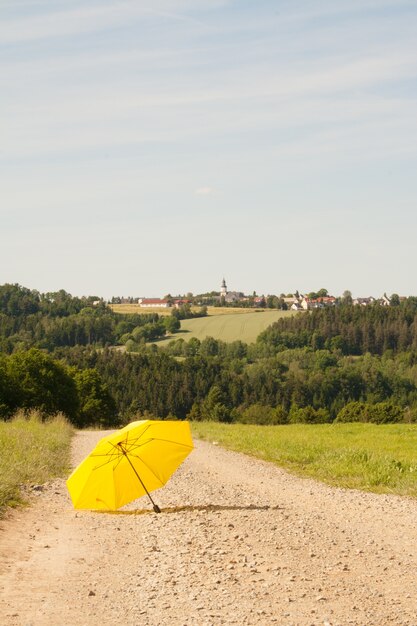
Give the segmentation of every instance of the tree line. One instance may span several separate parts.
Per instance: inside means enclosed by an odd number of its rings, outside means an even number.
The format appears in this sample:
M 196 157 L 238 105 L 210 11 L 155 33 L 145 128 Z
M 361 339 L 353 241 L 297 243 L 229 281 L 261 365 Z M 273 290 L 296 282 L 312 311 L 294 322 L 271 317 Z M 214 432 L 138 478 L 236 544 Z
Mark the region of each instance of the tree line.
M 63 413 L 75 424 L 80 427 L 93 424 L 106 426 L 117 422 L 118 411 L 114 399 L 96 368 L 71 366 L 34 347 L 26 351 L 18 351 L 11 355 L 0 354 L 0 418 L 7 419 L 20 409 L 26 411 L 37 410 L 45 417 L 52 416 L 58 413 Z
M 0 352 L 10 354 L 15 351 L 35 347 L 51 352 L 57 347 L 86 345 L 93 345 L 100 347 L 130 343 L 130 348 L 135 349 L 138 344 L 157 339 L 179 330 L 180 324 L 178 313 L 174 316 L 160 316 L 154 313 L 126 315 L 114 313 L 111 308 L 94 296 L 83 298 L 74 297 L 63 290 L 45 294 L 16 285 L 7 284 L 0 286 Z
M 238 341 L 229 344 L 210 338 L 172 341 L 165 349 L 146 343 L 158 327 L 164 333 L 166 322 L 157 315 L 119 315 L 92 298 L 79 299 L 62 292 L 45 297 L 20 286 L 0 286 L 0 416 L 7 419 L 18 407 L 27 410 L 36 408 L 46 415 L 63 412 L 77 425 L 118 425 L 140 416 L 152 415 L 156 417 L 250 423 L 309 423 L 364 420 L 377 422 L 417 420 L 417 355 L 416 332 L 417 298 L 410 298 L 391 307 L 376 305 L 364 308 L 345 303 L 337 307 L 316 310 L 280 320 L 262 333 L 253 345 Z M 129 355 L 114 346 L 133 341 L 137 350 Z M 172 323 L 180 323 L 176 316 L 168 316 Z
M 280 319 L 259 335 L 258 342 L 278 351 L 285 349 L 308 347 L 319 349 L 337 350 L 346 355 L 362 355 L 366 353 L 383 355 L 389 350 L 398 353 L 411 349 L 417 350 L 417 297 L 411 297 L 393 306 L 382 306 L 377 303 L 365 307 L 356 305 L 348 304 L 314 310 L 308 315 L 303 314 Z

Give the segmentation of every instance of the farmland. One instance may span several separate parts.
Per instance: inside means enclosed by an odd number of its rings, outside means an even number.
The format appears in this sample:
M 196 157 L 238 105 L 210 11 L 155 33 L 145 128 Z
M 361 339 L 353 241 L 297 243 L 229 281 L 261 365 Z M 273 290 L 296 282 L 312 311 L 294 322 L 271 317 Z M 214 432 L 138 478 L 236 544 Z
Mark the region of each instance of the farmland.
M 156 313 L 160 315 L 171 315 L 173 308 L 151 307 L 144 307 L 139 304 L 133 304 L 127 303 L 125 304 L 111 304 L 109 305 L 113 312 L 121 314 L 139 314 Z M 207 312 L 208 316 L 230 315 L 243 314 L 254 314 L 254 308 L 243 307 L 239 308 L 237 307 L 223 307 L 207 306 Z M 201 306 L 192 306 L 191 311 L 195 313 L 201 310 Z M 263 309 L 257 309 L 257 311 L 263 311 Z
M 256 311 L 244 309 L 245 313 L 229 313 L 225 315 L 214 315 L 201 318 L 190 319 L 181 321 L 181 331 L 173 335 L 168 338 L 158 342 L 158 345 L 165 345 L 174 339 L 182 338 L 187 341 L 194 337 L 200 340 L 209 337 L 226 342 L 232 342 L 238 340 L 248 343 L 254 342 L 259 334 L 269 326 L 281 317 L 286 316 L 293 315 L 293 312 L 274 310 L 268 310 Z M 234 309 L 226 309 L 230 312 Z

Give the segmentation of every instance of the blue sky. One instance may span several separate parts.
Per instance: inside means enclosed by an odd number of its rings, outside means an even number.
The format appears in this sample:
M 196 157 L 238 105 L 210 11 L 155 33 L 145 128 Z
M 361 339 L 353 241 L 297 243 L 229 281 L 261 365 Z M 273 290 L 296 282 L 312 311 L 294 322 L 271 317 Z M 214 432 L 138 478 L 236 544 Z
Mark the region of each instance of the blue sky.
M 230 289 L 259 293 L 306 292 L 324 287 L 337 296 L 348 288 L 356 296 L 389 294 L 416 295 L 417 159 L 417 3 L 413 0 L 151 0 L 1 0 L 0 5 L 0 283 L 12 282 L 45 292 L 63 288 L 73 294 L 152 296 L 219 289 L 224 275 Z

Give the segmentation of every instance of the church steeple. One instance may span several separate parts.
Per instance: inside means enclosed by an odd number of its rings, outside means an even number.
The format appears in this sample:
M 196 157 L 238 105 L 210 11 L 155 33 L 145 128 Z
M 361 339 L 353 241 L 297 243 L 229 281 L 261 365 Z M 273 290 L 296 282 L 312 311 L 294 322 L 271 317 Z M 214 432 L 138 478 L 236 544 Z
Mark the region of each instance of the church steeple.
M 227 294 L 227 288 L 225 280 L 225 278 L 223 278 L 223 279 L 220 292 L 220 297 L 225 297 Z

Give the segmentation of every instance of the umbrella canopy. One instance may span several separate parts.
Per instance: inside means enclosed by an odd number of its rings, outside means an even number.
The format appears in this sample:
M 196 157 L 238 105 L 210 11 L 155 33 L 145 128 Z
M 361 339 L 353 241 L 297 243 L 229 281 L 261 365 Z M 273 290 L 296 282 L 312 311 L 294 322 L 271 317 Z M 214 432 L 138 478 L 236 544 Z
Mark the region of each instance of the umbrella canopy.
M 115 433 L 101 439 L 94 449 L 73 472 L 66 482 L 74 507 L 78 509 L 115 510 L 147 493 L 156 512 L 160 512 L 159 507 L 155 505 L 149 493 L 163 486 L 192 450 L 193 446 L 189 423 L 184 421 L 170 421 L 145 420 L 133 422 Z

